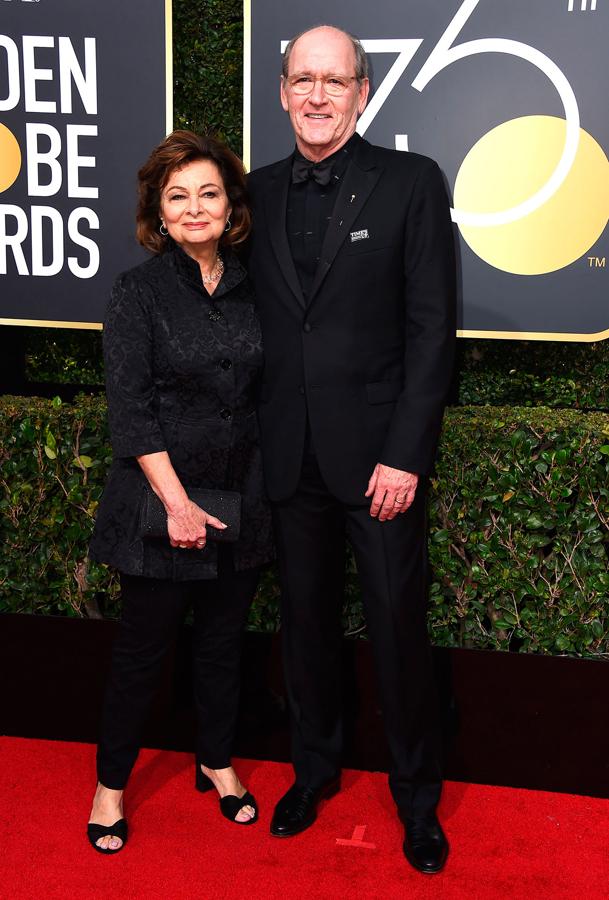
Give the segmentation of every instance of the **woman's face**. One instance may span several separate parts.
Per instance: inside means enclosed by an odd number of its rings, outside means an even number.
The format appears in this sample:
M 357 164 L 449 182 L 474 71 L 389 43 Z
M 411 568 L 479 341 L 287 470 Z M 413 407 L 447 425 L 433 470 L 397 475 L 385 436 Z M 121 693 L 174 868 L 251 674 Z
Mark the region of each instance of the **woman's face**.
M 160 216 L 171 237 L 191 255 L 197 255 L 204 245 L 216 246 L 224 231 L 232 209 L 225 191 L 223 181 L 218 167 L 211 160 L 197 160 L 172 171 L 161 194 Z

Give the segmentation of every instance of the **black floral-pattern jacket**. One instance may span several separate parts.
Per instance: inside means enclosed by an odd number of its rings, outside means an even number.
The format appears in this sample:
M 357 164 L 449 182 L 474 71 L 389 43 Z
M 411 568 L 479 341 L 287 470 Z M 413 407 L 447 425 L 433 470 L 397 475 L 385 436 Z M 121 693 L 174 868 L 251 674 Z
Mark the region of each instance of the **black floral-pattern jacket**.
M 114 286 L 104 328 L 104 358 L 113 461 L 98 511 L 90 549 L 91 557 L 128 574 L 177 580 L 209 579 L 217 576 L 217 548 L 211 540 L 203 550 L 171 548 L 168 539 L 141 540 L 137 534 L 145 477 L 135 456 L 166 450 L 183 486 L 238 490 L 242 495 L 242 520 L 239 540 L 231 546 L 237 571 L 261 565 L 273 557 L 271 515 L 263 484 L 255 401 L 263 360 L 260 326 L 248 277 L 233 252 L 224 250 L 225 272 L 211 298 L 203 286 L 198 264 L 173 242 L 168 250 L 120 276 Z

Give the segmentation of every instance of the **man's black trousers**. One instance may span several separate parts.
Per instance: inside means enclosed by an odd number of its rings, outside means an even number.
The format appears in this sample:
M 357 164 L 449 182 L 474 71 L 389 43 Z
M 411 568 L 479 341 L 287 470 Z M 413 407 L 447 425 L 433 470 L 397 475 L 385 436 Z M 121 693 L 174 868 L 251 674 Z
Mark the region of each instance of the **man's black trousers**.
M 288 500 L 274 505 L 282 591 L 282 623 L 284 662 L 292 719 L 293 762 L 298 786 L 319 787 L 339 773 L 342 741 L 341 724 L 341 611 L 344 593 L 345 537 L 353 548 L 362 590 L 364 610 L 373 651 L 385 728 L 393 759 L 389 782 L 394 799 L 402 815 L 420 817 L 433 814 L 441 792 L 440 739 L 437 702 L 426 621 L 427 571 L 426 484 L 421 480 L 412 506 L 407 512 L 384 524 L 369 515 L 370 503 L 362 496 L 362 506 L 344 506 L 326 487 L 314 455 L 306 453 L 297 492 Z
M 163 658 L 176 639 L 178 627 L 191 603 L 194 610 L 193 651 L 194 692 L 197 715 L 197 760 L 212 769 L 229 767 L 237 718 L 240 678 L 240 663 L 242 635 L 249 608 L 257 586 L 259 569 L 234 572 L 230 552 L 222 548 L 217 579 L 185 582 L 121 575 L 122 615 L 119 632 L 114 644 L 110 671 L 103 710 L 97 758 L 98 779 L 104 786 L 118 790 L 124 788 L 139 751 L 141 731 L 158 686 Z

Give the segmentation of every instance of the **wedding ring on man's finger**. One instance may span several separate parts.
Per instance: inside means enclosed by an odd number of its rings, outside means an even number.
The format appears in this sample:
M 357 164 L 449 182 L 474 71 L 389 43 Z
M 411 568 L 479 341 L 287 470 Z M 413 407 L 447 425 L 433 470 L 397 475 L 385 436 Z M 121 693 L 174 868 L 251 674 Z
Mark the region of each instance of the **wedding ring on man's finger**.
M 396 496 L 394 501 L 394 505 L 401 505 L 404 503 L 404 499 L 406 498 L 400 498 Z

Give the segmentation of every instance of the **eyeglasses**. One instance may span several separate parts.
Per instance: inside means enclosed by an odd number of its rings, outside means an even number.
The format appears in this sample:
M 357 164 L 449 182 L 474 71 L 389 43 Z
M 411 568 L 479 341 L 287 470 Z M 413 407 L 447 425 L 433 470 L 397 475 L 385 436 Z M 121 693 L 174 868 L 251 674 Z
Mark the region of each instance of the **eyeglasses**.
M 348 89 L 351 82 L 359 80 L 356 76 L 331 75 L 323 76 L 317 78 L 309 74 L 303 73 L 287 77 L 288 84 L 293 92 L 300 95 L 306 95 L 312 92 L 317 81 L 320 82 L 325 93 L 331 96 L 342 96 Z

